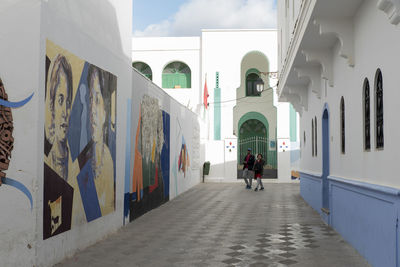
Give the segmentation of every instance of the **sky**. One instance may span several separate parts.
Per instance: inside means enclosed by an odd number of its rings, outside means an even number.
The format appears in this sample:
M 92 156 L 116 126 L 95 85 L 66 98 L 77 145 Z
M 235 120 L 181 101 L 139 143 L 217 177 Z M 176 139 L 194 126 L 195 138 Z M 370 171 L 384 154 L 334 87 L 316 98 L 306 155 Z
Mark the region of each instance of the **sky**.
M 201 29 L 247 29 L 270 28 L 276 28 L 276 0 L 133 0 L 133 36 L 199 36 L 201 33 Z

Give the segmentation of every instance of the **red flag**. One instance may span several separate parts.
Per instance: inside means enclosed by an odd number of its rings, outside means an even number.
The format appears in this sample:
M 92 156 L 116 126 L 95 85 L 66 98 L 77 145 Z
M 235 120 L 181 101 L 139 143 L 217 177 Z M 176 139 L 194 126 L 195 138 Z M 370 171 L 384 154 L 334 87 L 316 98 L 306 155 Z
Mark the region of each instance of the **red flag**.
M 204 94 L 204 105 L 207 110 L 208 107 L 208 97 L 209 97 L 207 85 L 207 76 L 205 79 Z

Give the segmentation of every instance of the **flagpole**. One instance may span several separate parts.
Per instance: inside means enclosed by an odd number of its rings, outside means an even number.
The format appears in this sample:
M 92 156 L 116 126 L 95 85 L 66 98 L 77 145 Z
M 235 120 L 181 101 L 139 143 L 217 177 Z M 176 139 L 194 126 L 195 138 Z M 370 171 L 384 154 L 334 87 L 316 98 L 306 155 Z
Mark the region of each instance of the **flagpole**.
M 207 78 L 207 73 L 205 73 L 205 84 L 204 91 L 205 89 L 204 96 L 205 104 L 204 106 L 206 114 L 207 126 L 207 140 L 210 140 L 210 125 L 209 116 L 209 112 L 207 112 L 208 106 L 208 95 Z

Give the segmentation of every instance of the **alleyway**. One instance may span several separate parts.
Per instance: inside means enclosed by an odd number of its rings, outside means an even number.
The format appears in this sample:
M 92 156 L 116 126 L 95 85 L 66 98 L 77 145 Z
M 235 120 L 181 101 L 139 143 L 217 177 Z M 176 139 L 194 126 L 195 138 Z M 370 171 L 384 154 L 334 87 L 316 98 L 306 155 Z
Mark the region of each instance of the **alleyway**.
M 323 224 L 318 214 L 305 203 L 300 196 L 298 184 L 286 184 L 266 183 L 264 191 L 256 192 L 244 189 L 244 184 L 200 184 L 177 198 L 141 217 L 105 240 L 81 252 L 57 266 L 255 266 L 369 266 L 361 256 L 335 232 Z

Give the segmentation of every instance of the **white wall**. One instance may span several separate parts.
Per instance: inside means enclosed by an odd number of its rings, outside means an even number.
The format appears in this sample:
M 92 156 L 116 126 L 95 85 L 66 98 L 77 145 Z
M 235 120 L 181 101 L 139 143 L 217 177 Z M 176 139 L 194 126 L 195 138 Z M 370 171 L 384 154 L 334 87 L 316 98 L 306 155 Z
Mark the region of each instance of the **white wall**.
M 202 85 L 205 81 L 205 76 L 207 73 L 207 81 L 210 103 L 214 102 L 215 72 L 219 71 L 219 86 L 221 89 L 221 101 L 236 100 L 236 90 L 241 84 L 241 62 L 243 58 L 248 52 L 255 51 L 259 51 L 265 54 L 269 61 L 269 71 L 277 71 L 277 55 L 276 30 L 202 30 Z M 232 101 L 221 104 L 222 123 L 221 126 L 221 139 L 232 137 L 234 128 L 233 121 L 233 113 L 232 111 L 236 101 Z M 212 119 L 210 123 L 210 136 L 213 137 L 214 133 L 213 120 L 214 116 L 213 109 L 213 104 L 210 104 L 209 115 Z
M 239 136 L 238 124 L 243 115 L 251 111 L 262 114 L 268 121 L 268 137 L 272 140 L 276 138 L 277 116 L 277 110 L 273 99 L 276 98 L 275 90 L 276 82 L 274 79 L 270 79 L 268 74 L 260 74 L 260 78 L 262 78 L 264 82 L 264 90 L 260 97 L 246 97 L 246 72 L 251 69 L 254 68 L 262 72 L 270 72 L 269 59 L 264 53 L 264 55 L 257 52 L 249 52 L 242 60 L 241 64 L 240 83 L 240 87 L 237 88 L 236 93 L 236 98 L 238 99 L 234 108 L 233 109 L 233 128 L 237 136 Z M 271 38 L 270 42 L 276 42 L 276 38 Z M 268 51 L 272 54 L 273 54 L 273 51 Z
M 117 230 L 122 224 L 123 194 L 123 187 L 124 165 L 123 157 L 125 149 L 126 104 L 125 100 L 131 93 L 124 88 L 129 88 L 131 83 L 130 69 L 131 25 L 131 15 L 132 5 L 131 1 L 107 0 L 91 0 L 82 2 L 60 1 L 42 1 L 41 18 L 40 60 L 39 65 L 41 71 L 40 89 L 44 87 L 44 57 L 46 49 L 46 38 L 79 57 L 108 71 L 117 76 L 117 131 L 116 188 L 116 208 L 115 212 L 86 224 L 72 228 L 71 230 L 44 241 L 38 238 L 37 247 L 37 265 L 49 265 L 57 262 L 67 256 L 71 255 L 79 249 L 94 243 L 108 234 Z M 37 228 L 38 237 L 42 237 L 42 205 L 40 200 L 43 195 L 43 185 L 39 182 L 36 196 L 38 201 Z M 39 140 L 43 140 L 43 115 L 39 115 Z M 43 145 L 40 145 L 38 151 L 38 166 L 43 166 Z M 40 181 L 44 170 L 40 167 L 37 174 Z M 39 95 L 44 100 L 43 89 Z M 39 114 L 45 114 L 42 107 Z
M 302 147 L 301 169 L 321 173 L 321 158 L 322 152 L 321 141 L 321 122 L 323 103 L 328 102 L 330 113 L 330 151 L 331 175 L 368 182 L 375 184 L 399 187 L 400 183 L 397 177 L 398 170 L 397 165 L 398 144 L 397 140 L 400 135 L 400 128 L 397 122 L 397 100 L 400 96 L 398 88 L 400 81 L 397 64 L 400 60 L 400 55 L 397 50 L 400 42 L 400 27 L 390 24 L 385 13 L 377 9 L 374 1 L 364 1 L 354 17 L 354 31 L 355 67 L 349 67 L 346 60 L 338 56 L 338 45 L 334 49 L 334 87 L 328 87 L 326 98 L 323 92 L 320 100 L 313 94 L 309 93 L 308 112 L 304 112 L 301 118 L 301 136 L 306 132 L 306 145 Z M 375 149 L 375 134 L 374 87 L 375 73 L 378 68 L 382 70 L 383 80 L 384 118 L 384 150 Z M 362 91 L 364 78 L 368 78 L 370 84 L 371 102 L 371 152 L 365 152 L 363 142 L 363 116 Z M 346 143 L 346 153 L 342 155 L 340 147 L 340 99 L 343 95 L 345 101 Z M 318 125 L 318 158 L 311 158 L 311 119 L 317 115 Z M 385 44 L 381 44 L 383 39 Z
M 137 135 L 142 102 L 143 98 L 148 96 L 157 101 L 160 109 L 169 115 L 169 124 L 163 120 L 163 127 L 169 134 L 169 140 L 164 139 L 163 143 L 169 151 L 169 181 L 167 179 L 162 166 L 158 171 L 162 172 L 163 186 L 165 186 L 167 181 L 169 182 L 168 193 L 169 197 L 163 201 L 156 203 L 161 204 L 172 199 L 196 185 L 200 182 L 201 166 L 200 126 L 198 116 L 172 98 L 162 89 L 139 73 L 136 69 L 132 69 L 132 76 L 133 83 L 132 90 L 132 115 L 130 123 L 131 125 L 131 139 L 130 154 L 126 161 L 130 163 L 128 180 L 125 185 L 125 193 L 136 194 L 137 191 L 131 189 L 137 178 L 142 184 L 143 194 L 147 196 L 130 202 L 126 208 L 130 211 L 126 215 L 132 216 L 125 218 L 125 222 L 131 220 L 137 216 L 131 214 L 136 212 L 135 205 L 139 204 L 147 211 L 152 209 L 159 196 L 146 191 L 145 179 L 149 179 L 148 175 L 138 169 L 142 170 L 142 166 L 137 165 L 145 161 L 146 155 L 145 151 L 140 151 L 141 147 L 139 142 L 145 142 Z M 179 169 L 178 163 L 184 143 L 186 146 L 187 152 L 185 156 L 188 163 L 185 171 Z M 136 141 L 138 137 L 138 151 L 142 157 L 139 160 L 135 157 Z M 145 202 L 150 198 L 155 199 L 154 202 Z M 144 121 L 142 113 L 142 118 L 140 122 L 143 125 Z M 149 126 L 141 126 L 142 130 Z M 162 154 L 158 151 L 154 153 Z
M 280 71 L 284 63 L 285 57 L 286 57 L 291 40 L 293 37 L 293 33 L 296 26 L 297 28 L 297 21 L 299 14 L 301 10 L 301 6 L 304 0 L 283 0 L 281 1 L 277 1 L 277 16 L 278 20 L 277 24 L 278 28 L 278 40 L 279 44 L 278 55 L 278 64 Z
M 219 71 L 219 86 L 221 89 L 221 107 L 221 140 L 228 138 L 234 137 L 233 132 L 237 135 L 237 124 L 241 116 L 250 111 L 256 111 L 262 113 L 269 120 L 269 137 L 285 138 L 289 136 L 289 105 L 280 106 L 277 101 L 275 90 L 265 91 L 259 101 L 249 98 L 239 101 L 235 101 L 236 98 L 244 97 L 245 91 L 242 82 L 248 67 L 259 67 L 261 72 L 272 72 L 277 71 L 277 30 L 202 30 L 202 85 L 205 81 L 205 76 L 207 73 L 207 81 L 209 96 L 210 107 L 207 112 L 210 119 L 209 122 L 208 135 L 212 140 L 214 136 L 214 104 L 215 73 Z M 232 179 L 224 173 L 224 168 L 219 167 L 222 163 L 224 150 L 221 143 L 217 141 L 213 141 L 206 148 L 206 159 L 211 162 L 211 170 L 208 179 L 221 179 L 222 176 L 226 180 Z M 289 157 L 282 158 L 279 162 L 278 179 L 284 181 L 290 180 L 290 152 L 288 152 Z M 254 51 L 258 51 L 264 54 L 268 59 L 267 65 L 261 61 L 262 59 L 246 63 L 242 71 L 242 61 L 246 54 Z M 278 116 L 281 120 L 281 124 L 285 126 L 280 130 L 278 124 L 278 132 L 276 137 L 275 130 L 277 126 L 277 113 L 284 112 Z M 269 85 L 276 86 L 276 80 L 270 78 Z M 268 87 L 266 77 L 261 76 L 265 78 L 265 88 Z M 207 148 L 212 150 L 207 152 Z
M 3 82 L 9 101 L 21 101 L 34 92 L 32 100 L 22 107 L 12 110 L 14 125 L 13 135 L 14 139 L 14 148 L 11 153 L 9 169 L 5 172 L 7 177 L 14 179 L 23 184 L 31 192 L 33 199 L 33 210 L 28 198 L 20 191 L 13 187 L 3 184 L 0 188 L 0 222 L 1 226 L 0 231 L 1 240 L 0 245 L 0 257 L 2 266 L 35 266 L 36 214 L 40 213 L 41 206 L 37 200 L 38 188 L 42 176 L 38 169 L 43 163 L 38 164 L 38 151 L 43 151 L 43 144 L 38 141 L 43 131 L 43 124 L 38 124 L 39 109 L 41 101 L 40 92 L 44 89 L 39 86 L 39 66 L 42 62 L 39 57 L 40 15 L 41 1 L 0 1 L 0 22 L 2 26 L 0 30 L 0 56 L 1 60 L 0 67 L 0 77 Z
M 162 73 L 164 68 L 170 63 L 174 61 L 181 61 L 188 65 L 191 70 L 191 88 L 173 89 L 164 89 L 165 91 L 183 105 L 188 107 L 194 111 L 198 108 L 198 104 L 202 104 L 202 99 L 199 98 L 200 82 L 199 78 L 200 72 L 200 37 L 134 37 L 132 44 L 132 62 L 141 61 L 149 65 L 153 73 L 153 82 L 162 88 Z
M 72 1 L 51 0 L 47 1 L 30 0 L 0 2 L 1 24 L 6 26 L 1 28 L 0 54 L 3 62 L 0 66 L 0 76 L 3 80 L 10 101 L 19 101 L 34 93 L 32 100 L 22 107 L 13 110 L 15 142 L 10 167 L 6 174 L 26 186 L 33 198 L 33 209 L 31 210 L 29 200 L 23 193 L 8 185 L 2 185 L 0 199 L 2 214 L 0 221 L 2 225 L 0 251 L 2 266 L 50 266 L 82 248 L 94 243 L 122 226 L 122 181 L 117 177 L 123 177 L 123 152 L 126 145 L 121 141 L 117 142 L 117 158 L 116 209 L 113 213 L 86 224 L 74 227 L 69 231 L 43 241 L 43 190 L 44 104 L 46 38 L 79 57 L 112 73 L 118 77 L 118 103 L 123 103 L 117 107 L 117 140 L 125 140 L 126 105 L 124 100 L 130 93 L 123 88 L 129 88 L 130 84 L 131 13 L 132 5 L 131 1 L 104 0 Z

